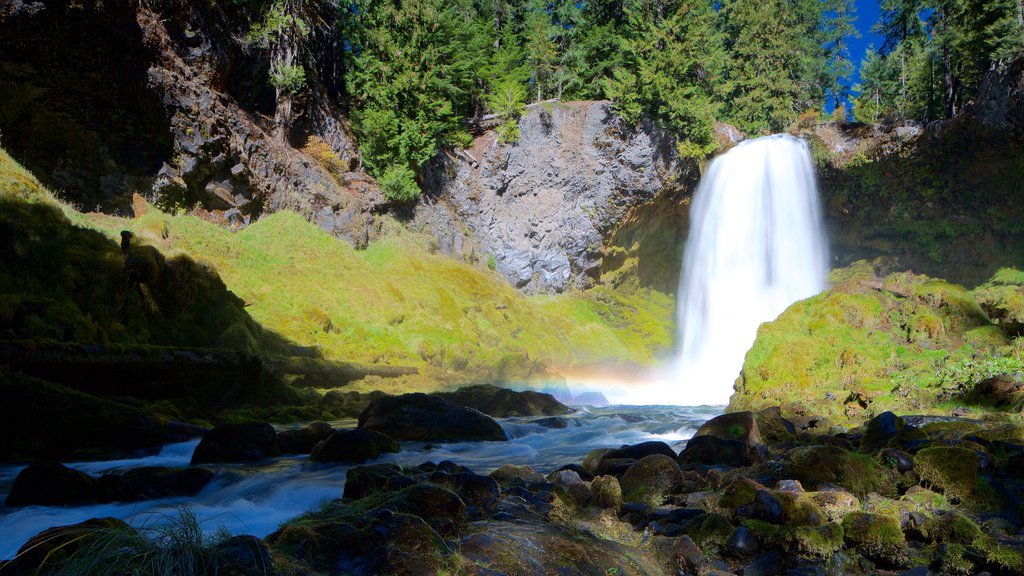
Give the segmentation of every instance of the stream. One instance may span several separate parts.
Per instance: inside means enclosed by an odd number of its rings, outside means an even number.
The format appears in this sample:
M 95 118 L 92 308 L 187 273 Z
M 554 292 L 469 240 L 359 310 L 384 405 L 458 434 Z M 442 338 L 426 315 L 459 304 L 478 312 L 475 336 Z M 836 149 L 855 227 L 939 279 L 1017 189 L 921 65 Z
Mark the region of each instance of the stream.
M 341 498 L 349 465 L 310 462 L 307 455 L 289 455 L 250 464 L 203 465 L 216 473 L 214 479 L 196 496 L 127 503 L 111 503 L 71 507 L 48 507 L 0 508 L 0 559 L 12 558 L 20 546 L 37 533 L 51 527 L 78 523 L 91 518 L 113 516 L 136 526 L 149 526 L 175 515 L 178 508 L 188 504 L 209 534 L 222 529 L 234 534 L 250 534 L 264 538 L 284 522 L 333 499 Z M 449 460 L 485 475 L 503 464 L 528 465 L 546 474 L 566 464 L 579 463 L 594 448 L 611 448 L 652 440 L 663 440 L 678 452 L 705 421 L 724 412 L 722 406 L 615 406 L 598 408 L 582 408 L 568 417 L 568 427 L 557 430 L 529 422 L 537 417 L 498 419 L 510 438 L 507 442 L 461 442 L 445 444 L 401 442 L 401 453 L 385 455 L 366 463 L 393 463 L 403 466 L 415 466 L 425 462 Z M 68 463 L 68 466 L 94 476 L 144 466 L 187 467 L 198 439 L 164 446 L 157 455 L 122 460 Z M 23 466 L 0 466 L 0 499 L 5 499 L 13 481 Z M 354 428 L 355 420 L 332 421 L 334 428 Z M 284 430 L 302 426 L 279 427 Z

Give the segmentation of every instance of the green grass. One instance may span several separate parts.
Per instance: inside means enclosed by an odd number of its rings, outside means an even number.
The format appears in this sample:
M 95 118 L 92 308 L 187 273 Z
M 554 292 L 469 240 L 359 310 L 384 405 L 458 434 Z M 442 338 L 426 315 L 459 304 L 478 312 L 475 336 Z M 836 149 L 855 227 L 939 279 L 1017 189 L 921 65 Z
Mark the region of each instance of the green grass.
M 673 299 L 654 290 L 623 293 L 604 287 L 556 296 L 524 296 L 483 264 L 475 266 L 430 252 L 428 236 L 410 232 L 392 220 L 385 222 L 383 236 L 361 252 L 330 236 L 296 214 L 279 211 L 236 233 L 189 215 L 168 215 L 155 210 L 135 219 L 80 213 L 60 202 L 5 153 L 0 150 L 0 197 L 10 206 L 45 205 L 57 228 L 88 237 L 95 249 L 78 255 L 78 239 L 63 239 L 70 264 L 67 273 L 53 278 L 56 302 L 77 302 L 64 286 L 78 270 L 86 270 L 97 287 L 87 299 L 78 298 L 78 308 L 89 307 L 115 291 L 120 257 L 115 244 L 121 230 L 130 228 L 141 242 L 155 246 L 169 259 L 186 256 L 217 277 L 245 303 L 244 311 L 266 331 L 302 346 L 316 346 L 325 358 L 372 364 L 410 365 L 420 368 L 421 377 L 404 380 L 404 385 L 415 386 L 414 380 L 437 382 L 526 377 L 547 368 L 603 362 L 649 365 L 671 346 Z M 182 344 L 148 329 L 145 336 L 123 327 L 114 314 L 105 323 L 86 310 L 74 316 L 96 329 L 72 335 L 73 339 L 140 340 L 149 343 Z M 17 288 L 32 271 L 14 267 L 6 290 L 0 290 L 0 328 L 4 318 L 5 300 L 22 298 Z M 261 335 L 240 336 L 238 329 L 206 339 L 232 348 L 238 339 L 252 345 Z M 90 262 L 102 257 L 105 267 L 93 272 Z M 38 249 L 41 257 L 54 246 L 42 245 Z M 63 335 L 50 328 L 46 335 L 60 339 Z M 55 322 L 53 314 L 41 320 L 44 326 Z M 31 229 L 19 229 L 16 233 L 31 236 Z M 30 330 L 20 337 L 38 336 Z M 5 308 L 21 307 L 20 301 Z

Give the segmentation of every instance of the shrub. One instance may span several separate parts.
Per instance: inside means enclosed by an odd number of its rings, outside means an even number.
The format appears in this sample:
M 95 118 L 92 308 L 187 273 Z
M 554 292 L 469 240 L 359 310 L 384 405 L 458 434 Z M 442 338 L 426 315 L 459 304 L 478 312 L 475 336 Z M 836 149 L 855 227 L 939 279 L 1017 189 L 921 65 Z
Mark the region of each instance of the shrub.
M 405 166 L 396 166 L 388 167 L 378 182 L 388 201 L 399 203 L 405 203 L 415 201 L 421 192 L 415 179 L 415 175 L 411 169 Z

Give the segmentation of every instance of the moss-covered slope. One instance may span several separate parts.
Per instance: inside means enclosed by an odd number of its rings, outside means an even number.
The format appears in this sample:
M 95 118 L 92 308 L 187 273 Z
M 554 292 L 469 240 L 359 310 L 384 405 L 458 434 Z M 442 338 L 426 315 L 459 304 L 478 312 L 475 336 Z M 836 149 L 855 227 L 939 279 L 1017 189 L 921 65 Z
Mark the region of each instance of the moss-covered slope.
M 752 349 L 748 353 L 730 405 L 732 410 L 753 409 L 774 405 L 803 405 L 814 413 L 842 421 L 890 410 L 906 413 L 945 412 L 964 403 L 976 403 L 970 394 L 975 383 L 991 375 L 1021 370 L 1020 349 L 1000 327 L 990 321 L 972 293 L 959 286 L 921 275 L 899 273 L 882 276 L 870 263 L 860 262 L 832 273 L 832 288 L 814 297 L 794 304 L 773 322 L 762 325 Z M 985 410 L 984 402 L 978 401 L 978 409 Z
M 431 253 L 429 239 L 390 221 L 383 238 L 360 252 L 330 236 L 295 214 L 280 211 L 236 233 L 192 216 L 163 214 L 137 200 L 135 219 L 80 213 L 62 204 L 5 153 L 0 151 L 1 246 L 0 338 L 12 338 L 226 347 L 277 354 L 288 343 L 314 347 L 327 359 L 418 367 L 421 375 L 398 386 L 489 378 L 526 377 L 552 365 L 604 362 L 649 364 L 671 344 L 672 300 L 667 296 L 646 289 L 627 295 L 601 287 L 582 293 L 527 297 L 512 289 L 495 272 Z M 156 247 L 167 259 L 166 272 L 152 291 L 152 303 L 125 280 L 121 255 L 116 241 L 121 230 L 132 230 L 140 244 Z

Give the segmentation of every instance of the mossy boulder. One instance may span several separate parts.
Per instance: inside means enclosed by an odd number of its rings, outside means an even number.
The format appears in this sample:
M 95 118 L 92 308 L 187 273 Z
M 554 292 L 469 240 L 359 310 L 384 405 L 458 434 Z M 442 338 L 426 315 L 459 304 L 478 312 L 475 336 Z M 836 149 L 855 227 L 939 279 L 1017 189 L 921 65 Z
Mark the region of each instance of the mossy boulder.
M 334 431 L 330 425 L 324 422 L 315 422 L 299 429 L 278 432 L 278 444 L 282 454 L 309 454 L 318 443 L 326 440 Z
M 999 325 L 1010 335 L 1017 336 L 1024 334 L 1024 272 L 1011 268 L 1005 268 L 999 270 L 988 282 L 975 289 L 972 293 L 988 317 Z
M 862 512 L 852 512 L 844 517 L 842 523 L 845 541 L 848 545 L 869 558 L 893 565 L 902 565 L 907 559 L 907 543 L 898 520 L 890 517 Z
M 860 502 L 857 497 L 848 492 L 842 491 L 820 491 L 807 493 L 807 497 L 817 505 L 828 522 L 836 522 L 841 521 L 844 516 L 849 513 L 860 509 Z
M 653 507 L 663 504 L 666 497 L 678 491 L 683 484 L 683 475 L 679 466 L 674 459 L 662 454 L 652 454 L 639 460 L 627 470 L 620 480 L 622 492 L 622 497 L 625 502 L 637 502 L 647 504 Z
M 870 456 L 849 451 L 836 446 L 812 445 L 793 449 L 785 454 L 783 472 L 785 477 L 799 480 L 805 486 L 813 490 L 825 484 L 832 484 L 840 486 L 858 497 L 862 497 L 871 491 L 883 494 L 895 494 L 896 490 L 895 476 L 893 471 L 885 468 Z
M 610 508 L 617 511 L 621 508 L 623 501 L 622 489 L 618 479 L 613 476 L 598 476 L 592 482 L 590 486 L 591 492 L 591 501 L 593 505 L 599 508 Z
M 529 390 L 519 391 L 484 384 L 459 388 L 452 392 L 435 393 L 435 395 L 455 404 L 472 408 L 490 416 L 502 418 L 520 416 L 555 416 L 572 413 L 572 409 L 558 401 L 550 394 Z
M 356 466 L 346 471 L 346 479 L 343 497 L 347 499 L 360 499 L 370 496 L 386 487 L 391 479 L 403 474 L 402 469 L 393 464 L 373 464 L 364 466 Z
M 759 432 L 764 441 L 771 443 L 790 441 L 795 439 L 796 430 L 793 422 L 783 417 L 780 406 L 772 406 L 759 411 L 754 414 Z
M 979 458 L 975 451 L 957 446 L 935 446 L 920 450 L 914 457 L 915 469 L 923 482 L 935 487 L 948 498 L 974 503 L 983 503 L 988 494 L 980 484 L 978 476 Z

